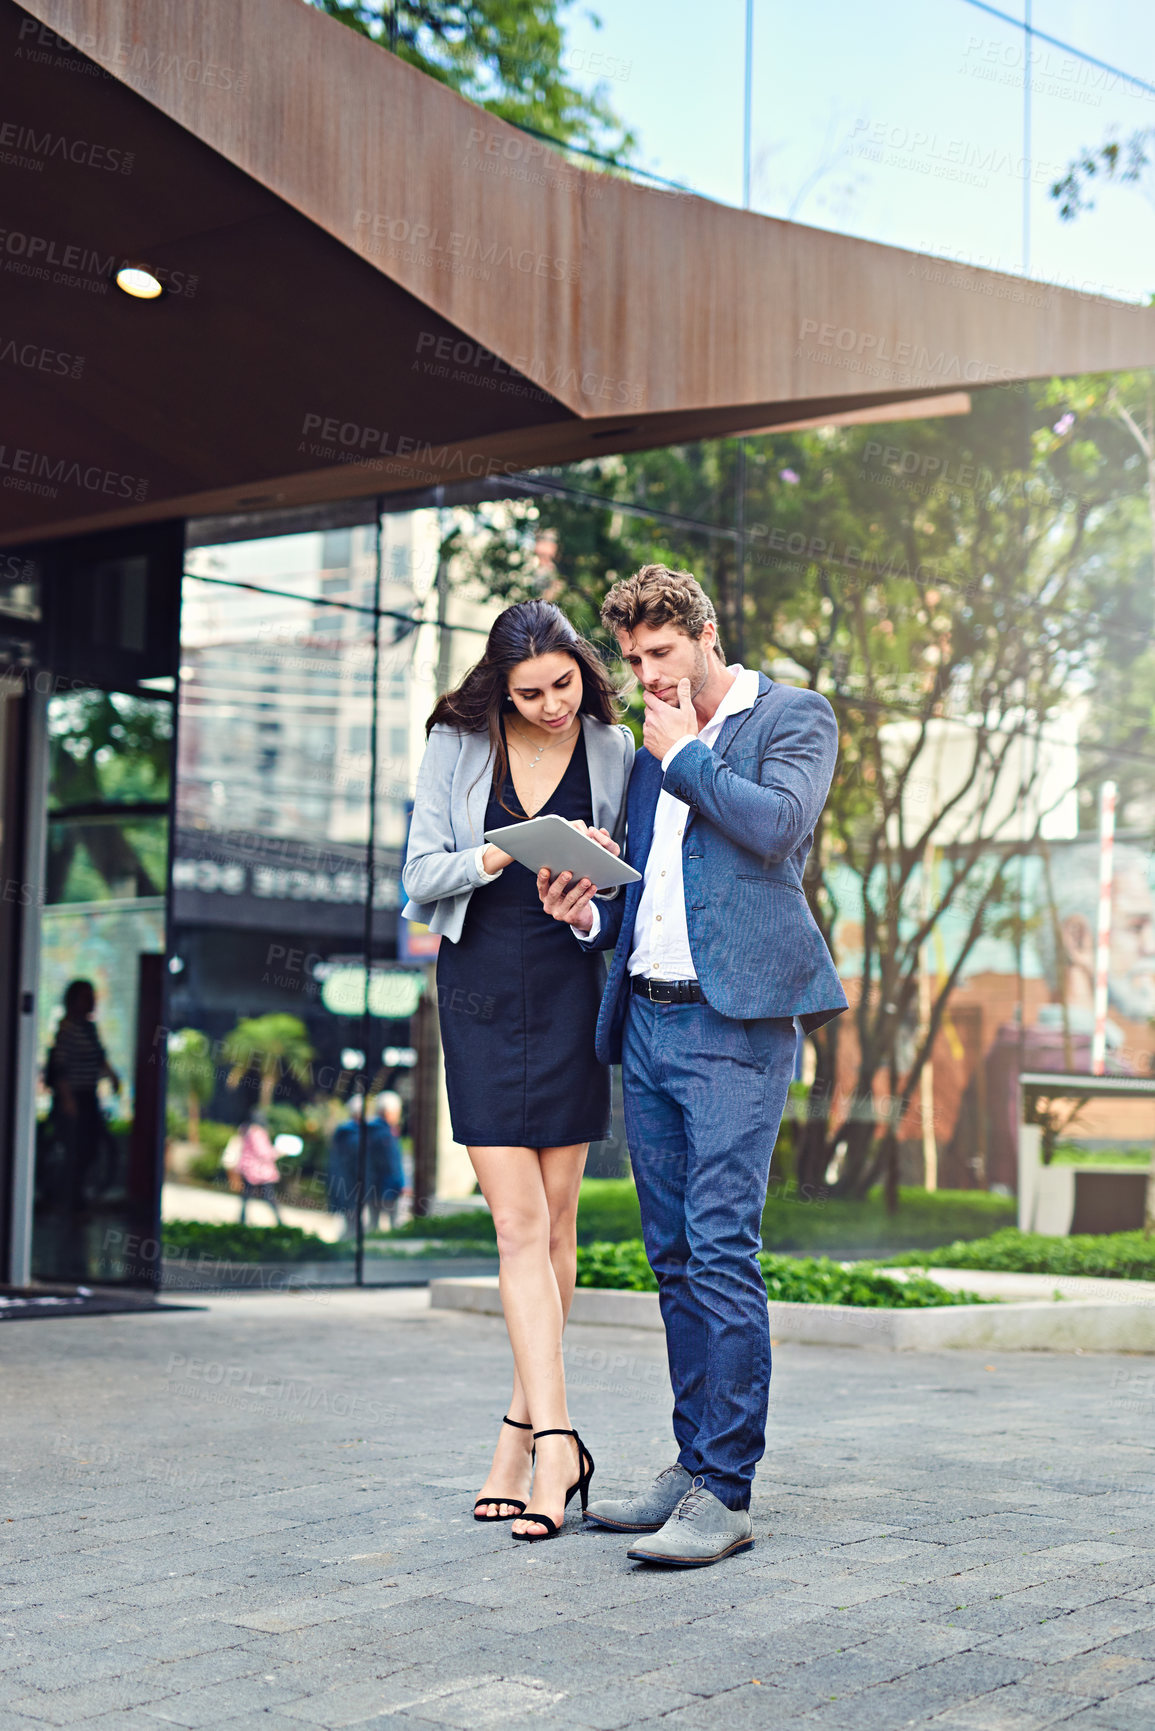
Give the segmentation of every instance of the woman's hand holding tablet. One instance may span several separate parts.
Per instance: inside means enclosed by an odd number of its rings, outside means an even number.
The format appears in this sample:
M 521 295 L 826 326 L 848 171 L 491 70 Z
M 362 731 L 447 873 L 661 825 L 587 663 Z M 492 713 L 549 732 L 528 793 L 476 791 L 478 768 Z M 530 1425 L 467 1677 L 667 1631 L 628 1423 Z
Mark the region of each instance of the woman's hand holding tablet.
M 535 872 L 546 870 L 552 875 L 567 872 L 575 879 L 588 878 L 593 887 L 604 889 L 636 881 L 641 875 L 618 857 L 620 850 L 607 831 L 590 829 L 579 822 L 568 822 L 553 813 L 521 823 L 484 832 L 484 840 Z

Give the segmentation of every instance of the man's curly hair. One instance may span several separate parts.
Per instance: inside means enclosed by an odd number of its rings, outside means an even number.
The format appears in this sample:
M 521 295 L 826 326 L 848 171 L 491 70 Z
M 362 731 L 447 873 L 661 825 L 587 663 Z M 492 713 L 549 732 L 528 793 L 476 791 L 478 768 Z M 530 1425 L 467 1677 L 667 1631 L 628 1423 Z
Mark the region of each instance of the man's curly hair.
M 633 576 L 615 583 L 606 596 L 601 611 L 601 622 L 612 635 L 622 631 L 632 635 L 640 623 L 655 627 L 671 624 L 693 640 L 700 638 L 707 622 L 718 623 L 714 605 L 700 584 L 690 573 L 673 569 L 662 564 L 650 564 L 643 567 Z M 720 640 L 716 638 L 713 651 L 725 665 L 725 659 Z

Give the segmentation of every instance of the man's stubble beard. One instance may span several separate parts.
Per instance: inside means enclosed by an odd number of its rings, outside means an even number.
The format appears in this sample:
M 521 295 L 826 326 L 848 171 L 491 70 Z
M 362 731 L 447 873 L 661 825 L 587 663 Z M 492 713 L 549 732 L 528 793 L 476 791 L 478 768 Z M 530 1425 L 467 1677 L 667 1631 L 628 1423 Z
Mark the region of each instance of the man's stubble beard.
M 695 644 L 695 661 L 694 672 L 691 682 L 691 702 L 697 698 L 708 682 L 710 675 L 709 661 L 706 653 L 699 645 Z

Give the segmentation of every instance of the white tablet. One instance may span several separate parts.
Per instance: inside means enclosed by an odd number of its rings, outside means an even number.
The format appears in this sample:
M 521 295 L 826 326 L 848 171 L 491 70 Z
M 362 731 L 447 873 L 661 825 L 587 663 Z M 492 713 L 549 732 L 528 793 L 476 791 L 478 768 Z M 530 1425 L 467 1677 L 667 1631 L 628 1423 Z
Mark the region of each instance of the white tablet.
M 563 871 L 572 871 L 575 880 L 586 877 L 600 890 L 641 880 L 640 873 L 554 813 L 485 832 L 484 840 L 508 853 L 521 864 L 536 873 L 545 868 L 555 875 Z

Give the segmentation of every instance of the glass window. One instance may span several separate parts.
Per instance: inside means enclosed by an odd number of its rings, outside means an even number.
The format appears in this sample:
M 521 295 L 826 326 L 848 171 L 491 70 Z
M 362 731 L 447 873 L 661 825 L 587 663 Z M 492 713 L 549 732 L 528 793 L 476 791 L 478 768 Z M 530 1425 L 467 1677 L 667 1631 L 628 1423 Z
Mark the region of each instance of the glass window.
M 192 1244 L 206 1223 L 245 1220 L 245 1226 L 288 1226 L 252 1240 L 263 1264 L 294 1261 L 301 1277 L 352 1278 L 360 1130 L 350 1108 L 362 1092 L 408 1091 L 413 1047 L 411 1020 L 424 981 L 397 965 L 399 886 L 410 772 L 409 753 L 415 550 L 433 512 L 385 519 L 380 540 L 391 556 L 377 571 L 378 537 L 372 527 L 197 546 L 188 553 L 183 599 L 170 1008 L 169 1146 L 164 1214 Z M 254 1112 L 272 1141 L 278 1171 L 269 1189 L 230 1170 L 238 1134 Z M 364 1194 L 369 1268 L 382 1204 L 370 1169 Z M 379 766 L 376 811 L 371 805 L 371 749 L 376 725 Z M 384 614 L 376 631 L 372 605 L 379 585 Z M 370 919 L 369 842 L 376 833 Z
M 155 1032 L 161 1026 L 172 704 L 121 693 L 76 689 L 48 700 L 49 782 L 45 893 L 41 924 L 38 1003 L 40 1067 L 32 1265 L 36 1278 L 68 1281 L 140 1279 L 154 1259 L 155 1126 L 159 1112 Z

